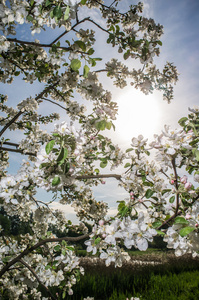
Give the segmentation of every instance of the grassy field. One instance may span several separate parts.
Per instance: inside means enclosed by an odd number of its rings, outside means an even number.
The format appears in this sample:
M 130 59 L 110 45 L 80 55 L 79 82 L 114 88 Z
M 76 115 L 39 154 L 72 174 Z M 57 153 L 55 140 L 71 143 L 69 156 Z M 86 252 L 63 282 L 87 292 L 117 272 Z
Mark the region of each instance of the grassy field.
M 157 251 L 150 251 L 149 249 L 148 253 L 140 253 L 133 251 L 131 262 L 126 264 L 121 268 L 115 268 L 112 264 L 110 267 L 106 267 L 98 258 L 93 259 L 90 257 L 82 258 L 81 263 L 85 270 L 85 276 L 82 277 L 80 282 L 74 287 L 74 295 L 64 299 L 79 300 L 88 296 L 93 297 L 97 300 L 126 300 L 127 296 L 129 299 L 133 296 L 139 297 L 144 300 L 199 300 L 199 259 L 193 259 L 188 255 L 177 259 L 172 252 L 164 253 Z

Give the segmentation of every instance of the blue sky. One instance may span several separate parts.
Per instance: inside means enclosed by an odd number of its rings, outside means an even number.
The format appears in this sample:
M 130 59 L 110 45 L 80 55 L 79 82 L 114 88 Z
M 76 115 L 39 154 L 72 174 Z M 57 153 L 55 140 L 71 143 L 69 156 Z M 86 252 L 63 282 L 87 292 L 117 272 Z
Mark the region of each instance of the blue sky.
M 117 129 L 115 133 L 111 133 L 114 142 L 123 148 L 128 147 L 132 137 L 140 133 L 152 140 L 153 133 L 160 133 L 163 128 L 164 124 L 168 124 L 175 128 L 179 119 L 188 113 L 188 107 L 199 104 L 198 95 L 199 85 L 199 0 L 145 0 L 145 14 L 164 26 L 164 34 L 162 38 L 163 45 L 161 49 L 160 57 L 156 59 L 157 66 L 162 68 L 166 61 L 173 62 L 177 67 L 179 74 L 179 81 L 174 88 L 174 100 L 169 104 L 162 100 L 162 93 L 156 92 L 152 95 L 146 96 L 130 87 L 120 90 L 111 86 L 103 74 L 102 80 L 106 88 L 110 88 L 113 93 L 113 99 L 118 102 L 119 108 L 118 120 L 116 123 Z M 10 86 L 0 84 L 1 93 L 9 93 L 9 103 L 14 106 L 21 100 L 31 95 L 34 95 L 42 90 L 38 84 L 34 85 L 22 84 L 20 78 L 17 78 L 14 85 Z M 115 200 L 122 200 L 126 193 L 121 189 L 117 187 L 117 181 L 113 179 L 108 179 L 105 185 L 95 188 L 94 192 L 98 200 L 103 200 L 109 203 L 112 208 L 115 208 Z M 118 52 L 113 49 L 107 52 L 105 45 L 106 36 L 97 34 L 97 53 L 108 60 Z M 17 161 L 23 157 L 16 154 L 12 154 L 12 162 L 10 170 L 13 174 L 17 169 Z M 42 42 L 50 42 L 57 33 L 57 31 L 42 37 Z M 26 27 L 21 27 L 19 36 L 22 38 L 29 38 Z M 126 9 L 128 5 L 137 3 L 140 1 L 122 0 L 121 5 Z M 17 142 L 19 136 L 11 132 L 11 138 L 13 142 Z M 66 116 L 60 111 L 63 119 Z M 92 15 L 98 18 L 97 13 Z M 35 35 L 32 40 L 39 37 Z M 108 169 L 104 172 L 108 173 Z

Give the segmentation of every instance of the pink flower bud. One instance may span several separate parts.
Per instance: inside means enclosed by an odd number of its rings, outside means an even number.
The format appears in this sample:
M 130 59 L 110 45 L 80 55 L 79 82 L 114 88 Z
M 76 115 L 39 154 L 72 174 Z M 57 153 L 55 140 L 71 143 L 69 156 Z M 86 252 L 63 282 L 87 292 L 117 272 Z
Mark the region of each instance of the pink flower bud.
M 197 222 L 195 225 L 196 228 L 199 226 Z
M 103 238 L 106 238 L 106 234 L 104 232 L 102 235 Z
M 170 183 L 173 185 L 175 181 L 172 179 L 171 179 Z
M 102 226 L 104 225 L 104 220 L 99 220 L 99 225 Z
M 190 214 L 186 214 L 185 218 L 188 219 L 192 218 L 191 217 L 191 215 Z
M 192 186 L 192 183 L 188 182 L 184 185 L 185 189 L 189 190 Z
M 102 180 L 101 183 L 101 184 L 105 184 L 106 182 Z
M 130 192 L 130 196 L 134 196 L 134 193 L 132 192 Z
M 181 177 L 180 180 L 181 183 L 186 184 L 187 183 L 187 179 L 188 179 L 186 175 L 185 175 Z

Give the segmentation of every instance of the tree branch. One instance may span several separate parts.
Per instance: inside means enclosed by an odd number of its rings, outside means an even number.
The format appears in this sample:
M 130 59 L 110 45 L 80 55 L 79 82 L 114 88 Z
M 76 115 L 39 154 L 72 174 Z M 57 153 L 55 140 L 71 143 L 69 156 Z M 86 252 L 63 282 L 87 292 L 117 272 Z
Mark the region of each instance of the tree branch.
M 55 102 L 49 99 L 42 97 L 41 99 L 52 103 L 58 106 L 67 111 L 67 109 L 58 103 Z M 55 88 L 55 90 L 56 90 L 56 89 Z
M 3 274 L 7 272 L 11 266 L 18 262 L 25 256 L 32 252 L 38 248 L 46 244 L 47 243 L 56 242 L 60 242 L 64 240 L 67 241 L 75 242 L 89 237 L 89 234 L 86 234 L 81 236 L 75 237 L 70 237 L 54 238 L 50 238 L 43 240 L 42 240 L 33 246 L 31 247 L 28 246 L 25 250 L 13 259 L 6 264 L 0 271 L 0 279 L 3 275 Z
M 72 27 L 69 31 L 67 30 L 65 31 L 61 34 L 53 41 L 48 45 L 51 46 L 54 44 L 66 34 L 70 31 L 74 29 L 75 27 L 84 22 L 87 20 L 89 20 L 90 17 L 87 17 L 78 22 L 74 25 Z
M 0 132 L 0 138 L 6 130 L 22 115 L 25 112 L 21 110 L 8 122 Z M 43 97 L 44 94 L 48 92 L 49 92 L 50 88 L 51 89 L 59 83 L 59 81 L 57 81 L 57 82 L 52 85 L 51 85 L 47 87 L 39 94 L 35 97 L 35 99 L 36 101 Z
M 56 299 L 48 288 L 48 287 L 45 286 L 41 281 L 34 270 L 23 260 L 21 259 L 18 261 L 25 266 L 25 267 L 29 269 L 29 270 L 33 275 L 39 283 L 47 292 L 53 300 L 57 300 Z
M 100 29 L 105 32 L 109 34 L 110 32 L 106 29 L 105 29 L 98 24 L 96 22 L 89 18 L 90 19 L 86 20 L 92 23 Z
M 15 38 L 7 38 L 7 40 L 13 42 L 18 43 L 24 45 L 31 45 L 41 48 L 51 48 L 52 46 L 52 44 L 44 44 L 33 42 L 19 40 Z M 57 49 L 61 49 L 69 51 L 73 49 L 70 47 L 64 47 L 60 46 L 58 47 L 57 48 Z
M 25 155 L 37 156 L 36 155 L 38 154 L 29 152 L 24 152 L 24 150 L 16 149 L 9 148 L 5 147 L 1 147 L 0 145 L 0 150 L 13 152 L 18 153 Z
M 180 198 L 179 200 L 178 185 L 178 178 L 175 162 L 175 158 L 172 158 L 172 159 L 171 163 L 172 161 L 173 171 L 174 169 L 175 183 L 174 181 L 176 189 L 177 190 L 176 201 L 176 206 L 175 215 L 177 215 L 179 207 L 179 202 Z
M 117 180 L 121 180 L 121 177 L 123 176 L 116 174 L 100 174 L 96 175 L 85 175 L 75 176 L 75 179 L 79 180 L 84 179 L 95 179 L 99 178 L 97 179 L 104 178 L 116 178 Z

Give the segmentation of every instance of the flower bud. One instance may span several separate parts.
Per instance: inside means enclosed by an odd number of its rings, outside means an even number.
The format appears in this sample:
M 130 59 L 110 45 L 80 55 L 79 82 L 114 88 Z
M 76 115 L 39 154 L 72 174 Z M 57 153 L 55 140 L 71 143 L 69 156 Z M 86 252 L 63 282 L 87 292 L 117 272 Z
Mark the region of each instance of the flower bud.
M 186 175 L 185 175 L 181 177 L 180 180 L 181 183 L 186 184 L 187 183 L 187 179 L 188 179 Z
M 192 183 L 188 182 L 184 185 L 185 189 L 189 190 L 192 186 Z
M 186 214 L 185 219 L 187 220 L 191 218 L 191 215 L 190 214 Z
M 104 225 L 104 220 L 99 220 L 99 225 L 102 226 Z

